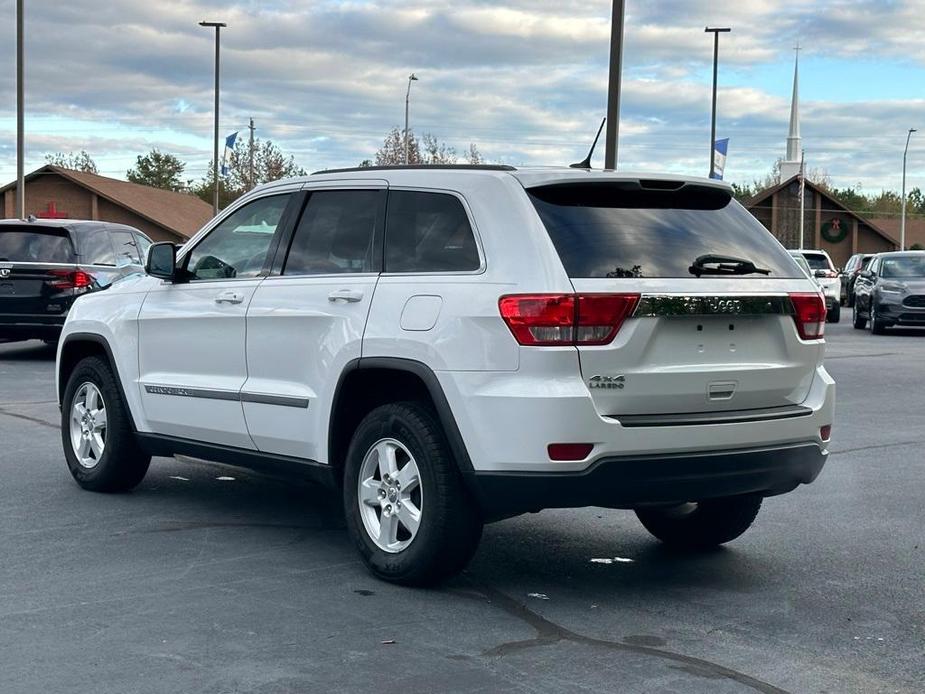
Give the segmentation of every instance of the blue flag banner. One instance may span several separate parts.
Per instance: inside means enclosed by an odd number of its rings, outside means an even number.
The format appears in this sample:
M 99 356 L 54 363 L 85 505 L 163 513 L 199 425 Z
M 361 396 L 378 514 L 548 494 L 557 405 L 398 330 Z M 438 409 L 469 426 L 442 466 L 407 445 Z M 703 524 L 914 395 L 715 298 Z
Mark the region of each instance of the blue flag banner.
M 238 132 L 234 132 L 226 138 L 225 146 L 222 159 L 221 172 L 222 177 L 227 176 L 228 170 L 227 162 L 233 151 Z
M 714 144 L 714 172 L 711 176 L 711 178 L 722 180 L 726 162 L 728 148 L 729 138 L 716 140 Z

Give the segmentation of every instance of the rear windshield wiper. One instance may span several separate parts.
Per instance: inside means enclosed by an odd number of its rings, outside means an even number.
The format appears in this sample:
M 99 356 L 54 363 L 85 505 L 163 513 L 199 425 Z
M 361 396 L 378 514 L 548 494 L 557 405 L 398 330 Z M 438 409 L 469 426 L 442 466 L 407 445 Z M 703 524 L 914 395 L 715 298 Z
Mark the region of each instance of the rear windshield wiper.
M 759 274 L 767 275 L 771 274 L 771 270 L 756 267 L 753 262 L 743 259 L 727 256 L 706 254 L 698 257 L 689 268 L 689 272 L 698 277 L 705 275 L 736 275 Z

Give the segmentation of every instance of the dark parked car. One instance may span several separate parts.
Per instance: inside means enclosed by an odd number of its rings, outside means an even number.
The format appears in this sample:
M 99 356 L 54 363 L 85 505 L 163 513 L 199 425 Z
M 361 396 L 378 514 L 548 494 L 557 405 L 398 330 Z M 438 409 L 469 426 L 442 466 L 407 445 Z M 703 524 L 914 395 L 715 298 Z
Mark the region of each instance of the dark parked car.
M 841 275 L 842 289 L 842 297 L 849 307 L 854 306 L 854 289 L 857 277 L 862 270 L 866 269 L 873 255 L 871 254 L 854 254 L 848 260 Z
M 919 326 L 925 327 L 925 251 L 879 253 L 872 258 L 867 269 L 860 272 L 855 285 L 854 324 L 855 329 L 862 329 L 869 323 L 872 334 L 882 334 L 887 327 L 896 325 Z
M 122 277 L 142 271 L 144 259 L 151 242 L 143 233 L 129 226 L 97 221 L 55 220 L 36 220 L 0 220 L 0 341 L 42 339 L 48 342 L 56 342 L 69 309 L 76 298 L 86 293 L 105 288 Z

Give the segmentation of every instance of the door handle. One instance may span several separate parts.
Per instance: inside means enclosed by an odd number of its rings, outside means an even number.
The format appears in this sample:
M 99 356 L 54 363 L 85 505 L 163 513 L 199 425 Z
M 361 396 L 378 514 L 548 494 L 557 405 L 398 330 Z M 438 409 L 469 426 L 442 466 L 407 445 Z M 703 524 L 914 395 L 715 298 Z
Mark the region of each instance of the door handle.
M 244 299 L 243 295 L 231 290 L 220 292 L 214 299 L 215 303 L 220 304 L 224 303 L 231 304 L 238 304 L 242 303 Z
M 360 302 L 364 296 L 363 292 L 349 289 L 339 289 L 331 292 L 328 296 L 328 300 L 331 302 L 340 302 L 353 303 Z

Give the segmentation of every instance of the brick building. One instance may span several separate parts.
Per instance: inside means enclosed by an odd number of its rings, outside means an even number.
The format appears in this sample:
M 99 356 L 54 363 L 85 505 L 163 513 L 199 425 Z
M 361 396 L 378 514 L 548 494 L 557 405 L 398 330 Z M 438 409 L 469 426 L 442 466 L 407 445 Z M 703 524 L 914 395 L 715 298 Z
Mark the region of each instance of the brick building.
M 25 216 L 33 215 L 38 218 L 59 218 L 97 220 L 120 223 L 132 226 L 144 232 L 154 241 L 184 242 L 204 225 L 212 216 L 212 206 L 195 196 L 151 187 L 89 173 L 74 171 L 51 165 L 47 165 L 25 176 Z M 16 181 L 1 188 L 4 218 L 13 218 L 15 214 Z
M 827 251 L 837 267 L 843 267 L 852 254 L 859 253 L 872 253 L 898 250 L 898 245 L 891 236 L 875 222 L 848 209 L 824 190 L 807 180 L 805 184 L 804 225 L 804 247 L 808 249 L 821 249 Z M 760 192 L 745 204 L 751 213 L 788 248 L 799 248 L 800 190 L 798 174 L 778 185 Z

